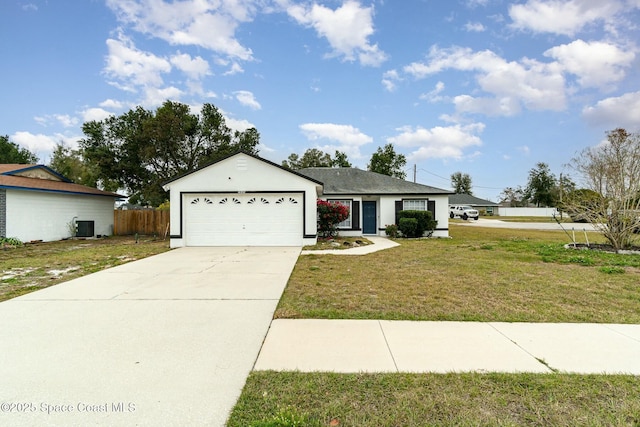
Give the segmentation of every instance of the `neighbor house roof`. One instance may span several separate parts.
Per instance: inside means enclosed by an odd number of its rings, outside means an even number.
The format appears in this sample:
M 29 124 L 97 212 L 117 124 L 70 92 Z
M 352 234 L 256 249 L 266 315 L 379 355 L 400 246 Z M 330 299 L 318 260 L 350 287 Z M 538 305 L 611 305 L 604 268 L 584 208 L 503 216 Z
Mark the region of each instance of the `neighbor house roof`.
M 73 183 L 67 178 L 59 174 L 52 169 L 44 165 L 22 164 L 0 164 L 0 189 L 8 189 L 30 191 L 52 192 L 59 193 L 85 195 L 91 195 L 121 198 L 126 197 L 115 193 L 104 191 L 94 188 Z
M 449 204 L 456 205 L 484 206 L 498 206 L 500 204 L 483 199 L 478 198 L 474 196 L 466 194 L 453 194 L 449 196 Z
M 328 195 L 350 194 L 357 195 L 383 195 L 418 194 L 422 195 L 431 194 L 451 194 L 451 191 L 403 180 L 374 172 L 366 171 L 355 168 L 307 168 L 297 171 L 301 174 L 318 181 L 324 183 L 323 194 Z

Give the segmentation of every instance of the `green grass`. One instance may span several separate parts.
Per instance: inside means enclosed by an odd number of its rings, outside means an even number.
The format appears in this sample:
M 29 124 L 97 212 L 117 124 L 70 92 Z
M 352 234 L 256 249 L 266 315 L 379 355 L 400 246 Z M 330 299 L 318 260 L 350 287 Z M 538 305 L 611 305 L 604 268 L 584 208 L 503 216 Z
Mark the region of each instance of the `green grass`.
M 68 280 L 169 250 L 169 242 L 165 241 L 144 237 L 137 243 L 132 236 L 124 236 L 100 239 L 73 240 L 28 244 L 11 248 L 7 247 L 0 250 L 0 301 L 2 301 L 54 285 Z
M 399 426 L 405 427 L 420 426 L 640 426 L 640 378 L 632 376 L 572 375 L 566 374 L 343 374 L 257 371 L 251 374 L 227 424 L 231 427 L 262 426 L 356 426 L 360 427 Z
M 402 246 L 359 257 L 305 255 L 300 257 L 276 312 L 276 318 L 325 318 L 481 321 L 640 323 L 640 256 L 565 249 L 568 238 L 562 231 L 520 230 L 457 226 L 452 223 L 450 231 L 452 239 L 397 240 Z M 591 242 L 604 241 L 595 232 L 588 236 Z

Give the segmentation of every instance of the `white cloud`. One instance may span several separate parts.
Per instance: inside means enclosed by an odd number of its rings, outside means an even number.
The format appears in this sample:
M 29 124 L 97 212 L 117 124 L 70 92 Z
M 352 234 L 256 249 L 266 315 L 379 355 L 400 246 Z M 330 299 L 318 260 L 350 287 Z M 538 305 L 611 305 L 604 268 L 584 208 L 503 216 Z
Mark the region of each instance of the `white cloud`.
M 638 120 L 640 116 L 640 91 L 628 93 L 618 97 L 612 97 L 601 100 L 594 106 L 585 107 L 583 110 L 583 116 L 590 124 L 597 125 L 603 125 L 611 129 L 619 127 L 627 128 L 631 131 L 640 131 L 640 124 Z
M 189 54 L 179 53 L 170 57 L 170 62 L 177 68 L 182 71 L 191 79 L 198 80 L 207 75 L 211 74 L 208 62 L 199 56 L 192 58 Z
M 372 142 L 373 138 L 365 134 L 358 129 L 350 125 L 345 125 L 329 123 L 308 123 L 298 126 L 309 141 L 318 142 L 324 140 L 336 142 L 323 145 L 318 144 L 319 148 L 326 152 L 331 152 L 337 150 L 345 152 L 349 156 L 355 158 L 361 157 L 360 151 L 360 147 Z
M 144 98 L 140 103 L 146 108 L 154 108 L 159 106 L 167 100 L 178 100 L 184 93 L 182 90 L 173 86 L 163 88 L 159 88 L 153 87 L 145 88 L 144 93 Z
M 67 114 L 52 114 L 54 115 L 37 116 L 33 119 L 39 124 L 46 127 L 56 122 L 66 128 L 77 126 L 78 122 L 78 118 L 71 116 Z
M 111 99 L 107 99 L 99 104 L 99 106 L 105 108 L 117 109 L 121 109 L 124 107 L 123 106 L 122 102 L 115 100 Z
M 161 0 L 107 0 L 107 4 L 116 14 L 121 22 L 131 25 L 135 30 L 164 40 L 175 45 L 193 45 L 209 49 L 223 55 L 243 60 L 252 60 L 252 51 L 241 45 L 234 35 L 240 23 L 251 21 L 256 13 L 258 2 L 249 0 L 225 0 L 217 1 L 195 0 L 186 0 L 167 3 Z
M 114 114 L 102 108 L 88 108 L 81 112 L 84 122 L 91 121 L 100 121 L 105 119 Z
M 38 10 L 38 6 L 32 3 L 26 3 L 28 4 L 23 4 L 21 7 L 23 11 L 28 12 L 37 12 Z
M 78 122 L 78 119 L 69 115 L 55 114 L 53 117 L 60 123 L 65 127 L 72 127 L 77 126 Z
M 534 32 L 546 32 L 571 36 L 581 30 L 586 26 L 598 22 L 607 22 L 624 9 L 624 2 L 617 0 L 609 0 L 605 1 L 599 0 L 529 0 L 523 4 L 514 4 L 509 7 L 509 14 L 513 21 L 512 27 L 522 30 L 530 30 Z
M 374 6 L 364 7 L 357 1 L 348 0 L 335 10 L 316 3 L 310 6 L 306 6 L 298 4 L 287 7 L 288 14 L 300 24 L 314 28 L 319 36 L 326 38 L 333 50 L 331 56 L 338 56 L 347 61 L 353 61 L 357 60 L 364 66 L 380 66 L 388 57 L 377 45 L 369 43 L 369 38 L 374 32 L 373 22 Z
M 262 108 L 259 102 L 255 98 L 254 94 L 251 92 L 242 90 L 234 92 L 235 97 L 241 104 L 250 108 L 254 110 L 259 110 Z
M 466 31 L 471 32 L 482 32 L 486 31 L 486 30 L 485 26 L 481 23 L 477 22 L 467 22 L 464 27 Z
M 431 48 L 427 62 L 415 62 L 404 67 L 404 72 L 419 79 L 450 69 L 461 71 L 474 71 L 476 80 L 481 89 L 493 97 L 475 97 L 464 95 L 454 98 L 454 103 L 464 112 L 507 116 L 517 114 L 522 106 L 532 110 L 563 110 L 566 106 L 565 80 L 562 74 L 562 69 L 556 62 L 547 64 L 527 58 L 509 62 L 489 50 L 474 52 L 470 48 L 454 47 L 445 50 L 435 46 Z
M 462 159 L 464 156 L 465 149 L 476 146 L 482 146 L 482 141 L 478 135 L 484 130 L 485 126 L 483 123 L 474 123 L 467 125 L 456 125 L 444 127 L 439 126 L 429 129 L 424 128 L 419 126 L 415 128 L 408 126 L 397 129 L 400 133 L 394 137 L 387 138 L 387 142 L 403 147 L 414 148 L 418 148 L 410 154 L 411 160 L 419 161 L 431 158 L 446 159 Z
M 427 93 L 420 95 L 420 99 L 426 100 L 431 103 L 442 101 L 444 98 L 440 95 L 445 88 L 445 84 L 441 81 L 439 81 L 436 85 L 433 90 Z
M 231 129 L 235 131 L 236 130 L 240 132 L 242 132 L 250 128 L 256 127 L 252 124 L 252 123 L 246 120 L 242 119 L 236 119 L 229 117 L 225 114 L 225 122 L 227 126 Z
M 119 40 L 111 39 L 107 40 L 108 53 L 106 66 L 104 70 L 105 74 L 110 78 L 118 80 L 115 83 L 120 89 L 136 92 L 136 86 L 160 86 L 163 84 L 162 73 L 167 73 L 171 71 L 171 63 L 164 58 L 159 57 L 151 53 L 142 51 L 136 48 L 131 40 L 121 35 Z
M 31 132 L 23 131 L 19 131 L 11 135 L 10 139 L 14 142 L 30 151 L 35 152 L 52 151 L 55 146 L 57 141 L 54 137 L 42 134 L 32 134 Z
M 625 51 L 615 45 L 604 42 L 586 42 L 579 39 L 570 43 L 554 47 L 546 51 L 543 55 L 556 59 L 563 69 L 578 76 L 578 83 L 584 87 L 595 87 L 604 88 L 613 83 L 621 81 L 625 76 L 625 69 L 631 66 L 635 57 L 635 52 Z
M 52 135 L 36 134 L 26 131 L 19 131 L 10 136 L 10 140 L 36 154 L 39 159 L 39 163 L 46 164 L 50 159 L 50 157 L 57 143 L 61 143 L 74 149 L 78 148 L 78 143 L 81 137 L 77 136 L 70 136 L 59 133 L 55 133 Z
M 387 91 L 392 92 L 397 88 L 397 82 L 401 81 L 400 75 L 397 70 L 393 69 L 393 70 L 386 71 L 383 75 L 382 83 Z
M 242 66 L 238 63 L 237 62 L 233 62 L 230 67 L 227 71 L 222 74 L 226 76 L 232 75 L 244 73 L 244 70 Z

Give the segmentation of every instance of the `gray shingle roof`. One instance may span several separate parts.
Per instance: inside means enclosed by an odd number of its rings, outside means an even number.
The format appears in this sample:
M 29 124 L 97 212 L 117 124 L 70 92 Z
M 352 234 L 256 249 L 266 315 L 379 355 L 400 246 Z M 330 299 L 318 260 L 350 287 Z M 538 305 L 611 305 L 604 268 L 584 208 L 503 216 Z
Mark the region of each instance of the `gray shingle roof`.
M 404 194 L 414 194 L 418 195 L 437 194 L 449 194 L 453 193 L 450 191 L 426 185 L 415 183 L 373 172 L 361 170 L 356 168 L 306 168 L 298 171 L 299 173 L 324 184 L 323 194 L 328 195 L 348 194 L 357 195 L 370 195 L 385 194 L 389 195 Z
M 453 194 L 449 196 L 449 204 L 456 205 L 486 206 L 499 206 L 498 203 L 493 202 L 483 199 L 478 198 L 474 196 L 466 194 Z

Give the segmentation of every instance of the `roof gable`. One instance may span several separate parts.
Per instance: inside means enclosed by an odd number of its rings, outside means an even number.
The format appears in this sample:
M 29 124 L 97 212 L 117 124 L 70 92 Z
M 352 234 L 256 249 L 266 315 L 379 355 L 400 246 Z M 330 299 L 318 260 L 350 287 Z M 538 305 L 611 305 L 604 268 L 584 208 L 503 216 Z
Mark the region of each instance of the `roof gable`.
M 48 167 L 44 165 L 32 164 L 0 164 L 0 174 L 5 175 L 20 176 L 28 178 L 32 178 L 49 180 L 67 182 L 72 182 L 72 181 Z
M 48 167 L 43 165 L 11 164 L 0 164 L 0 188 L 7 189 L 29 191 L 38 191 L 71 194 L 104 196 L 116 198 L 123 198 L 124 196 L 114 193 L 100 190 L 96 188 L 86 186 L 73 183 L 67 178 Z
M 256 155 L 244 152 L 238 152 L 200 167 L 194 170 L 177 176 L 164 184 L 165 189 L 171 187 L 171 184 L 195 174 L 197 174 L 204 170 L 229 161 L 236 157 L 246 156 L 250 159 L 256 160 L 264 164 L 286 173 L 294 175 L 305 180 L 310 181 L 318 185 L 322 185 L 322 182 L 310 177 L 283 167 L 282 166 L 270 161 Z M 236 167 L 241 168 L 241 164 L 237 163 Z M 240 161 L 239 157 L 238 161 Z
M 451 194 L 451 191 L 412 182 L 369 171 L 366 171 L 355 168 L 306 168 L 299 171 L 302 174 L 311 178 L 323 182 L 324 186 L 323 194 L 328 195 L 348 194 L 361 195 L 368 195 L 385 194 L 389 195 L 406 194 L 426 195 L 443 194 Z

